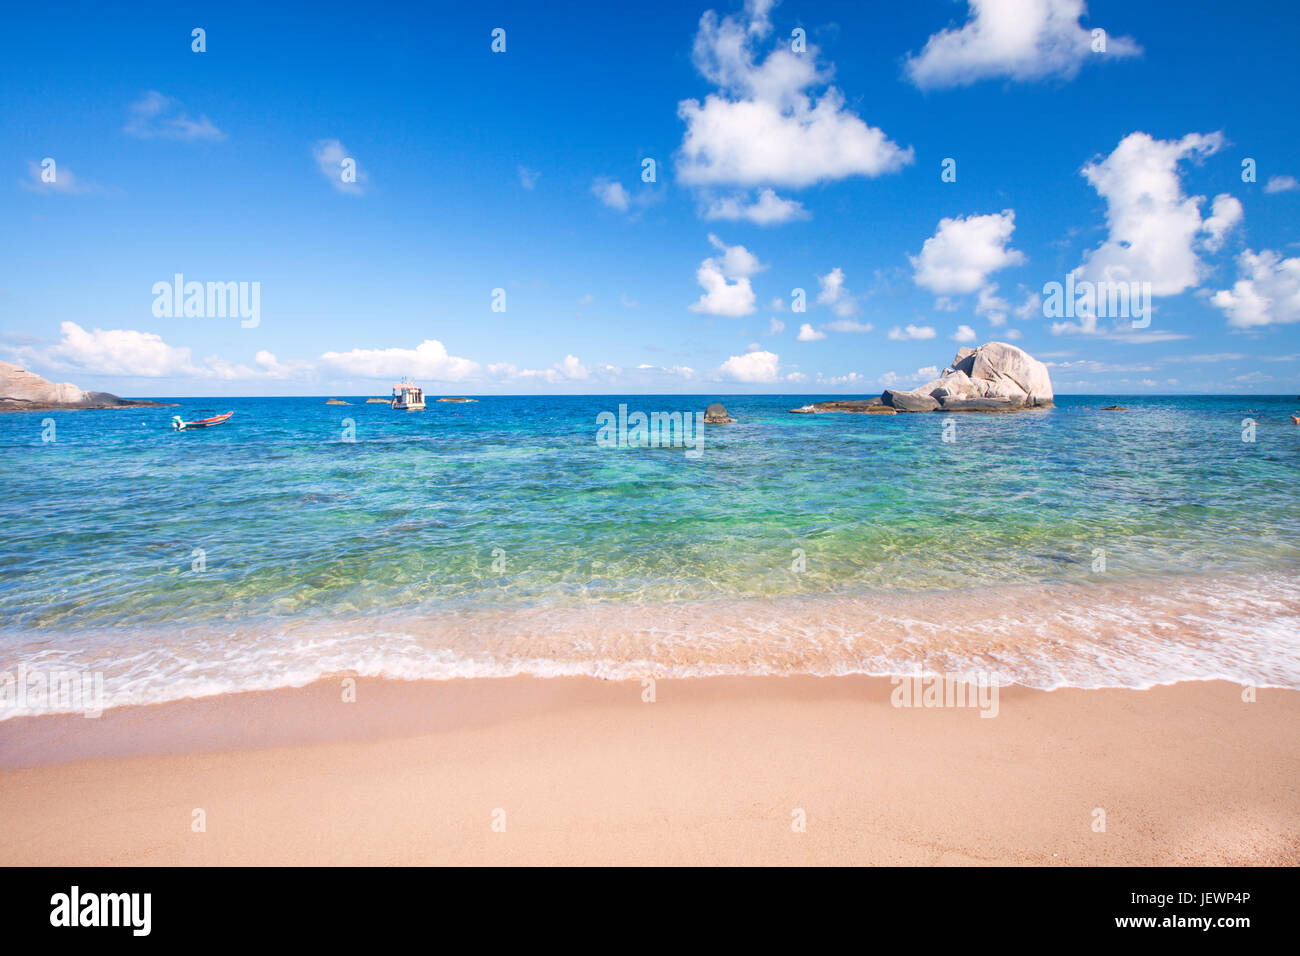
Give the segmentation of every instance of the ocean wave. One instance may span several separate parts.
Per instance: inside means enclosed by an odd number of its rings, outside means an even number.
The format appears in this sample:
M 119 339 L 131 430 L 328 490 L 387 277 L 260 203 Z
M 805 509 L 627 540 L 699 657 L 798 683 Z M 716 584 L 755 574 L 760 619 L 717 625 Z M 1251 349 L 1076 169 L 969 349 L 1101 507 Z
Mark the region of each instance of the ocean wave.
M 794 675 L 834 676 L 993 673 L 1003 683 L 1038 688 L 1142 688 L 1184 681 L 1224 680 L 1246 685 L 1300 689 L 1300 575 L 1290 571 L 1251 575 L 1183 576 L 1112 582 L 1015 585 L 921 592 L 877 592 L 827 597 L 487 609 L 183 629 L 123 628 L 70 632 L 4 633 L 0 673 L 13 676 L 8 697 L 0 698 L 0 720 L 36 713 L 84 712 L 85 707 L 46 701 L 40 706 L 18 706 L 11 692 L 19 674 L 102 674 L 104 709 L 239 692 L 302 686 L 334 675 L 423 681 L 470 678 L 587 676 L 608 679 Z

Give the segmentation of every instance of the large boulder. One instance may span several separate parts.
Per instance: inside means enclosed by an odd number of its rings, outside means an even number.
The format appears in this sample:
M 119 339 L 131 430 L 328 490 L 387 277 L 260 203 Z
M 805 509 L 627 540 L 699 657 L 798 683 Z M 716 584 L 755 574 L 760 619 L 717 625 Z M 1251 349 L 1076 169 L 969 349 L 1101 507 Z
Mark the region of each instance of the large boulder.
M 69 383 L 55 384 L 14 364 L 0 361 L 0 398 L 15 403 L 28 403 L 40 405 L 78 405 L 85 401 L 86 393 L 76 386 Z
M 913 390 L 886 390 L 881 397 L 883 402 L 901 411 L 916 412 L 937 410 L 998 411 L 1035 407 L 1053 407 L 1054 397 L 1047 367 L 1017 347 L 1006 343 L 990 342 L 975 349 L 960 348 L 951 365 L 936 379 Z
M 882 401 L 896 410 L 904 412 L 924 412 L 937 410 L 939 403 L 935 397 L 920 390 L 910 391 L 905 391 L 889 389 L 882 394 Z
M 725 407 L 720 403 L 713 403 L 708 406 L 705 412 L 704 422 L 707 424 L 718 424 L 733 423 L 735 420 L 729 416 Z

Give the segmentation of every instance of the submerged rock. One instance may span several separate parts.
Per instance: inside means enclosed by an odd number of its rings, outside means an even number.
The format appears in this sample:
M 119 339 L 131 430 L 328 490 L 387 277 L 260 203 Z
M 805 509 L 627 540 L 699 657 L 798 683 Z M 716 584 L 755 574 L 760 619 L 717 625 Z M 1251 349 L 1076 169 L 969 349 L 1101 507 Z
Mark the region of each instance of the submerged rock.
M 878 397 L 869 399 L 835 400 L 814 403 L 790 410 L 792 413 L 803 414 L 838 413 L 861 414 L 895 414 L 896 410 L 886 405 Z
M 732 423 L 736 420 L 730 417 L 725 407 L 720 403 L 713 403 L 708 406 L 705 413 L 704 422 L 707 424 L 717 424 Z

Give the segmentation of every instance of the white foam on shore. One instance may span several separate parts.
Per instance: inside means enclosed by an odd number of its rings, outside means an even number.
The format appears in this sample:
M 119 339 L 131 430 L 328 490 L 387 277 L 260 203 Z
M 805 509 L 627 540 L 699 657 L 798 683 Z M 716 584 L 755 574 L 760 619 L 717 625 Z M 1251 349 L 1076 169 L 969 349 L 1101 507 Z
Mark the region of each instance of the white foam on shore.
M 1164 578 L 1089 584 L 1045 584 L 943 591 L 647 605 L 606 603 L 564 608 L 534 607 L 180 631 L 133 629 L 0 635 L 0 674 L 19 671 L 104 673 L 104 708 L 304 685 L 335 674 L 397 679 L 590 676 L 611 679 L 800 674 L 820 676 L 997 673 L 1002 681 L 1037 688 L 1141 688 L 1192 680 L 1224 680 L 1246 685 L 1300 689 L 1300 574 L 1276 572 L 1263 575 Z M 0 705 L 0 719 L 53 711 Z

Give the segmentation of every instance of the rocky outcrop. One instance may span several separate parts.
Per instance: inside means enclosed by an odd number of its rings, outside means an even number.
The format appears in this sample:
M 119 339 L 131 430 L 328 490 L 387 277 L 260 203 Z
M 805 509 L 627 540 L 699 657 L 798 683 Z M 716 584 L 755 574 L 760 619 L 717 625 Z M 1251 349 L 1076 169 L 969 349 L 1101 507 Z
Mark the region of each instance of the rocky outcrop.
M 326 405 L 342 405 L 344 406 L 351 404 L 347 402 L 342 400 L 331 398 L 326 400 Z
M 902 412 L 937 411 L 1010 411 L 1028 408 L 1054 407 L 1054 396 L 1047 367 L 1018 347 L 1006 343 L 991 342 L 974 349 L 964 348 L 959 350 L 952 363 L 938 378 L 920 387 L 905 391 L 889 389 L 882 394 L 882 401 Z
M 713 403 L 708 406 L 705 412 L 704 421 L 705 424 L 722 424 L 735 422 L 735 419 L 731 418 L 724 406 L 720 403 Z
M 804 414 L 839 413 L 858 414 L 897 414 L 896 409 L 884 404 L 879 397 L 869 399 L 836 400 L 814 403 L 790 410 L 793 414 Z
M 475 402 L 478 400 L 464 397 L 441 397 L 436 400 L 437 402 L 460 403 L 470 403 Z
M 124 399 L 108 393 L 83 390 L 69 383 L 53 383 L 14 364 L 0 361 L 0 411 L 39 411 L 69 409 L 108 409 L 142 407 L 175 407 L 168 404 L 145 400 Z

